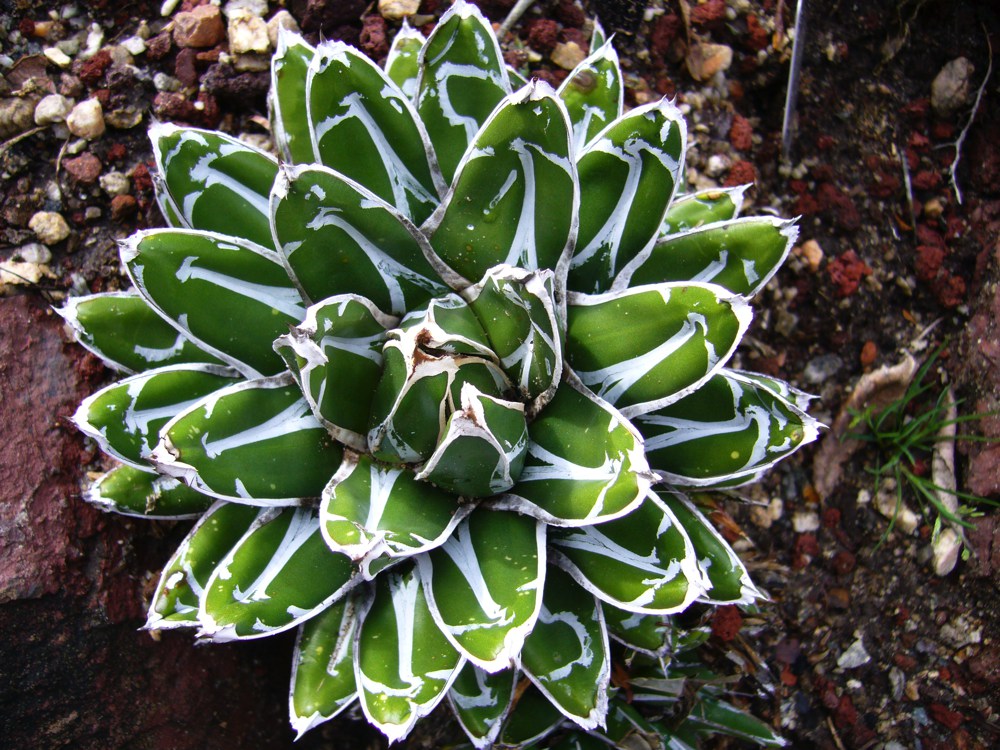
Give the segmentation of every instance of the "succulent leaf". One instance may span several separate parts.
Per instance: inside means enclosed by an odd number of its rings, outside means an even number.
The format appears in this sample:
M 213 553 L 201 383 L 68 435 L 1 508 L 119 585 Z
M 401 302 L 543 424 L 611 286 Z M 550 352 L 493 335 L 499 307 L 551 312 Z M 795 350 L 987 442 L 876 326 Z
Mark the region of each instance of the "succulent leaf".
M 743 207 L 744 195 L 750 185 L 742 185 L 728 188 L 712 188 L 676 196 L 666 212 L 660 232 L 663 237 L 698 228 L 705 225 L 736 219 Z
M 94 482 L 88 489 L 85 495 L 87 501 L 104 510 L 130 516 L 152 519 L 180 520 L 198 518 L 212 505 L 215 500 L 183 484 L 173 477 L 165 476 L 126 465 L 114 468 Z
M 568 286 L 574 291 L 596 293 L 607 291 L 620 270 L 647 247 L 658 235 L 665 214 L 683 173 L 686 133 L 686 127 L 679 111 L 673 104 L 664 100 L 637 108 L 612 123 L 591 140 L 578 157 L 580 189 L 580 226 L 574 255 L 570 263 Z
M 408 21 L 404 18 L 402 26 L 393 39 L 385 64 L 385 71 L 388 76 L 399 88 L 410 101 L 415 100 L 420 70 L 419 57 L 426 40 L 423 34 L 419 31 L 410 27 Z
M 418 571 L 411 567 L 408 571 L 389 570 L 378 577 L 371 600 L 363 614 L 355 647 L 355 671 L 362 709 L 369 721 L 385 734 L 390 743 L 407 735 L 418 719 L 429 714 L 444 697 L 465 662 L 439 630 L 429 610 Z
M 73 417 L 73 421 L 82 432 L 95 440 L 105 452 L 136 468 L 148 470 L 153 467 L 148 459 L 159 439 L 159 431 L 170 419 L 203 397 L 238 381 L 234 371 L 214 365 L 191 365 L 178 365 L 152 370 L 130 377 L 99 390 L 84 400 Z
M 722 370 L 696 391 L 669 405 L 637 417 L 634 423 L 643 435 L 650 464 L 661 476 L 676 485 L 709 486 L 754 477 L 817 437 L 819 424 L 797 407 L 747 376 L 733 370 Z
M 469 145 L 447 197 L 423 228 L 431 237 L 433 248 L 445 265 L 471 284 L 479 280 L 494 266 L 504 264 L 529 270 L 561 268 L 576 233 L 578 194 L 574 165 L 571 157 L 570 128 L 564 106 L 548 85 L 536 82 L 503 99 Z
M 502 507 L 533 516 L 553 525 L 580 526 L 603 522 L 630 512 L 641 503 L 651 480 L 642 450 L 641 440 L 630 424 L 612 407 L 583 392 L 564 386 L 530 426 L 528 453 L 520 479 L 508 493 L 494 501 L 495 507 Z
M 600 603 L 594 598 L 582 595 L 568 574 L 553 566 L 547 572 L 541 610 L 536 624 L 525 642 L 522 665 L 525 673 L 544 694 L 569 718 L 583 728 L 590 729 L 604 725 L 607 708 L 607 693 L 610 677 L 610 661 L 607 632 Z
M 507 669 L 491 673 L 468 661 L 459 672 L 448 693 L 448 700 L 461 726 L 477 750 L 482 750 L 493 745 L 513 705 L 517 674 L 515 669 Z
M 647 615 L 626 611 L 604 602 L 603 610 L 606 623 L 610 636 L 633 650 L 658 658 L 664 656 L 669 650 L 670 643 L 668 639 L 670 628 L 665 616 Z
M 399 320 L 386 315 L 367 299 L 356 295 L 339 295 L 325 300 L 309 308 L 303 322 L 275 340 L 274 347 L 283 358 L 298 382 L 314 414 L 336 440 L 356 450 L 364 450 L 373 393 L 382 369 L 382 350 L 387 330 Z
M 416 105 L 420 120 L 425 124 L 445 180 L 450 183 L 463 154 L 498 103 L 511 92 L 501 50 L 492 28 L 477 7 L 464 0 L 456 0 L 440 20 L 421 50 Z
M 268 248 L 271 240 L 267 206 L 268 196 L 278 170 L 278 164 L 273 157 L 223 133 L 183 127 L 158 122 L 149 130 L 157 166 L 162 177 L 167 200 L 186 227 L 238 237 Z
M 532 747 L 562 725 L 567 718 L 533 683 L 523 680 L 528 686 L 518 685 L 516 689 L 518 696 L 515 703 L 502 728 L 498 743 L 499 747 Z
M 401 214 L 358 183 L 332 170 L 314 165 L 284 168 L 276 180 L 270 206 L 275 244 L 287 259 L 288 265 L 307 296 L 316 302 L 333 295 L 360 294 L 388 313 L 399 316 L 446 290 L 425 257 L 431 253 L 427 242 Z
M 271 506 L 296 505 L 302 498 L 316 498 L 340 464 L 343 449 L 334 442 L 313 415 L 308 404 L 289 375 L 277 378 L 245 381 L 210 394 L 173 418 L 161 430 L 161 439 L 149 458 L 162 472 L 181 478 L 201 492 L 237 503 Z
M 217 566 L 250 528 L 256 519 L 271 512 L 271 510 L 217 501 L 195 525 L 164 567 L 151 603 L 145 628 L 150 630 L 197 626 L 199 605 L 208 583 Z
M 669 614 L 683 610 L 706 590 L 695 558 L 693 545 L 675 515 L 654 493 L 649 492 L 638 509 L 624 517 L 593 526 L 552 530 L 553 562 L 568 571 L 579 584 L 599 598 L 621 609 L 644 614 Z
M 558 93 L 565 103 L 573 128 L 574 149 L 578 152 L 607 126 L 621 116 L 623 108 L 624 88 L 617 54 L 609 42 L 597 47 L 591 47 L 595 51 L 574 68 L 558 89 Z
M 320 509 L 320 516 L 324 537 L 331 548 L 347 555 L 361 564 L 363 574 L 368 577 L 367 565 L 383 557 L 402 558 L 426 551 L 444 543 L 472 507 L 468 504 L 459 504 L 454 496 L 416 479 L 412 470 L 378 464 L 365 455 L 348 454 L 339 470 L 323 493 Z
M 284 508 L 266 511 L 257 517 L 243 536 L 221 561 L 206 585 L 201 599 L 198 618 L 201 627 L 199 635 L 218 641 L 256 639 L 284 631 L 323 611 L 357 582 L 353 565 L 347 557 L 329 549 L 322 538 L 319 520 L 315 512 L 307 509 Z
M 103 360 L 109 366 L 125 372 L 142 372 L 151 368 L 190 363 L 222 364 L 222 361 L 200 348 L 175 327 L 169 323 L 141 296 L 132 292 L 114 292 L 73 298 L 57 311 L 72 329 L 80 343 Z
M 316 161 L 360 184 L 416 223 L 422 223 L 432 212 L 445 188 L 445 183 L 431 165 L 433 158 L 426 132 L 408 99 L 387 74 L 359 51 L 341 42 L 327 42 L 320 45 L 310 63 L 306 81 L 306 99 Z
M 441 631 L 457 651 L 475 665 L 491 673 L 513 666 L 518 660 L 525 638 L 536 626 L 545 574 L 545 526 L 531 518 L 508 513 L 479 510 L 463 520 L 444 544 L 417 559 L 430 609 Z
M 279 29 L 277 49 L 271 63 L 271 86 L 268 98 L 274 140 L 283 160 L 295 164 L 312 162 L 314 156 L 310 125 L 307 114 L 306 77 L 309 66 L 317 50 L 299 35 L 284 29 Z
M 616 290 L 633 286 L 674 281 L 697 281 L 717 284 L 735 294 L 751 297 L 767 283 L 783 262 L 797 238 L 798 230 L 793 222 L 766 217 L 749 217 L 700 227 L 659 239 L 647 252 L 641 253 L 623 268 L 613 285 Z
M 300 626 L 294 650 L 289 705 L 289 711 L 292 726 L 300 737 L 311 728 L 333 718 L 351 705 L 358 696 L 353 668 L 354 648 L 357 620 L 355 597 L 348 595 Z
M 140 232 L 128 239 L 121 247 L 122 260 L 139 291 L 169 321 L 200 347 L 216 355 L 248 376 L 275 375 L 284 370 L 284 362 L 271 346 L 272 340 L 304 317 L 305 306 L 276 254 L 246 240 L 205 232 L 169 229 Z
M 656 409 L 678 400 L 699 387 L 724 365 L 735 349 L 749 324 L 751 313 L 745 299 L 731 295 L 721 288 L 706 284 L 666 283 L 633 288 L 620 293 L 571 296 L 568 314 L 566 357 L 581 380 L 600 397 L 617 406 L 626 418 Z

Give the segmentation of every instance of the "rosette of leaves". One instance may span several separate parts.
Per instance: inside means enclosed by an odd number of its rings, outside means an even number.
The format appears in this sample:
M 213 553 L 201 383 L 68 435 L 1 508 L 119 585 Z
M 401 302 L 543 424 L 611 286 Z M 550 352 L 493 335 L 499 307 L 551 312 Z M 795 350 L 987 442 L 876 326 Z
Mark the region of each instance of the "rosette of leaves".
M 272 64 L 271 121 L 278 158 L 221 133 L 161 124 L 152 128 L 159 202 L 170 228 L 139 232 L 121 244 L 121 258 L 135 289 L 74 299 L 62 311 L 83 344 L 128 376 L 84 400 L 74 420 L 121 464 L 94 483 L 87 497 L 105 509 L 148 518 L 199 519 L 164 570 L 149 611 L 148 629 L 193 628 L 206 641 L 255 639 L 298 628 L 290 697 L 291 722 L 300 734 L 357 703 L 369 721 L 394 742 L 446 698 L 474 745 L 525 745 L 567 721 L 585 731 L 599 731 L 609 720 L 612 642 L 663 659 L 669 644 L 664 623 L 694 602 L 747 604 L 759 596 L 738 558 L 682 489 L 744 484 L 816 436 L 801 394 L 778 380 L 725 367 L 751 319 L 748 301 L 778 269 L 796 234 L 791 221 L 740 217 L 742 188 L 681 194 L 687 131 L 676 106 L 664 100 L 624 112 L 617 55 L 597 34 L 593 53 L 555 90 L 506 68 L 493 30 L 473 5 L 459 1 L 426 38 L 407 28 L 397 36 L 384 69 L 339 41 L 313 46 L 285 33 Z

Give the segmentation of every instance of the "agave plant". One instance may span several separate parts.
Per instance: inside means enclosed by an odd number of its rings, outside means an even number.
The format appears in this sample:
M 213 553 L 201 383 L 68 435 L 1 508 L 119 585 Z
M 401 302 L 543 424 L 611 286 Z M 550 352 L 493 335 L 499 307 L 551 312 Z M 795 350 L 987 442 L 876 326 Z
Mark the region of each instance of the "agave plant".
M 592 53 L 557 90 L 508 70 L 491 26 L 473 5 L 458 0 L 427 38 L 404 27 L 382 69 L 350 46 L 284 34 L 272 64 L 271 123 L 279 158 L 218 132 L 160 124 L 151 128 L 158 200 L 171 228 L 139 232 L 121 244 L 121 257 L 135 290 L 72 299 L 62 312 L 82 343 L 128 377 L 86 398 L 74 419 L 119 464 L 91 486 L 87 498 L 107 510 L 148 518 L 199 519 L 163 571 L 149 611 L 148 629 L 196 628 L 199 638 L 216 641 L 256 639 L 297 628 L 290 697 L 291 724 L 300 734 L 355 704 L 393 742 L 446 698 L 474 746 L 524 745 L 567 721 L 585 731 L 611 730 L 631 708 L 609 703 L 612 642 L 647 655 L 662 665 L 676 635 L 669 618 L 696 602 L 748 604 L 760 596 L 738 557 L 683 490 L 746 483 L 817 435 L 801 393 L 770 377 L 725 368 L 751 319 L 749 299 L 776 273 L 797 233 L 791 221 L 739 217 L 743 188 L 682 193 L 687 129 L 675 105 L 663 100 L 625 112 L 619 60 L 598 27 Z

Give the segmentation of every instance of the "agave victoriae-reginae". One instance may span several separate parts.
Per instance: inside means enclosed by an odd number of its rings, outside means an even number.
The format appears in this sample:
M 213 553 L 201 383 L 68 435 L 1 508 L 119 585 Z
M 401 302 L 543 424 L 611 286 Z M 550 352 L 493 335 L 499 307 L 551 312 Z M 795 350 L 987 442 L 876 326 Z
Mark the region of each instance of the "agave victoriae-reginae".
M 598 29 L 592 53 L 557 91 L 505 68 L 495 33 L 473 5 L 457 0 L 428 38 L 403 28 L 383 69 L 341 42 L 312 45 L 285 33 L 272 66 L 272 129 L 280 160 L 221 133 L 158 124 L 150 132 L 159 169 L 157 197 L 171 228 L 140 232 L 123 243 L 120 253 L 135 290 L 73 299 L 63 311 L 82 343 L 129 377 L 86 398 L 75 418 L 81 428 L 122 464 L 92 485 L 88 499 L 110 510 L 143 517 L 199 519 L 162 573 L 149 613 L 149 629 L 193 627 L 204 640 L 254 639 L 298 627 L 290 701 L 292 724 L 300 733 L 358 702 L 366 718 L 394 741 L 446 698 L 475 746 L 524 745 L 563 723 L 614 738 L 644 722 L 609 686 L 613 647 L 646 657 L 648 700 L 671 701 L 665 658 L 684 650 L 670 617 L 696 602 L 749 604 L 759 595 L 735 554 L 682 490 L 742 485 L 816 436 L 801 394 L 778 380 L 725 367 L 751 320 L 748 300 L 776 273 L 796 234 L 790 221 L 739 217 L 741 188 L 682 194 L 686 130 L 676 106 L 664 100 L 624 112 L 618 57 Z M 725 726 L 726 703 L 706 701 L 690 727 Z

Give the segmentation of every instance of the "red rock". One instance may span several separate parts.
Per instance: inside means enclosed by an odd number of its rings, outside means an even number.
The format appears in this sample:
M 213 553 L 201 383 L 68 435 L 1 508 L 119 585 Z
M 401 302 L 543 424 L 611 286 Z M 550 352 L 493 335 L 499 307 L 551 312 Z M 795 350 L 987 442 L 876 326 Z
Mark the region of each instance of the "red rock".
M 137 192 L 146 192 L 152 189 L 152 180 L 150 174 L 149 169 L 145 163 L 139 163 L 134 168 L 130 176 L 132 180 L 133 189 Z
M 182 12 L 175 14 L 173 22 L 173 41 L 180 47 L 206 48 L 215 46 L 222 40 L 225 34 L 225 28 L 220 10 L 217 6 L 206 5 L 195 8 L 189 12 Z
M 749 161 L 743 160 L 739 160 L 732 165 L 728 174 L 724 182 L 724 186 L 731 187 L 755 182 L 756 178 L 756 172 L 753 166 Z
M 83 154 L 63 161 L 63 165 L 69 175 L 79 183 L 90 184 L 97 180 L 103 168 L 101 161 L 95 156 L 88 152 L 84 152 Z
M 533 21 L 528 28 L 527 37 L 529 46 L 533 49 L 541 54 L 546 56 L 550 54 L 559 40 L 559 34 L 560 28 L 558 23 L 551 19 L 541 18 Z
M 360 34 L 360 48 L 374 60 L 381 59 L 387 55 L 389 48 L 389 42 L 387 38 L 387 27 L 385 19 L 380 14 L 370 14 L 364 17 Z
M 792 672 L 789 665 L 785 664 L 782 669 L 780 676 L 781 683 L 789 687 L 796 687 L 799 678 Z
M 932 703 L 927 706 L 929 716 L 936 721 L 952 731 L 957 730 L 960 725 L 965 721 L 965 716 L 959 712 L 951 710 L 939 703 Z
M 826 182 L 819 185 L 817 192 L 817 199 L 823 210 L 833 215 L 841 227 L 848 230 L 854 230 L 859 228 L 861 223 L 860 215 L 850 196 L 833 184 Z
M 77 75 L 83 83 L 90 87 L 92 87 L 96 85 L 112 62 L 110 52 L 106 49 L 101 49 L 89 59 L 80 63 L 74 67 Z
M 174 71 L 174 75 L 185 87 L 193 87 L 197 85 L 199 76 L 196 65 L 197 53 L 193 48 L 182 48 L 178 53 L 175 60 Z
M 971 493 L 985 497 L 1000 494 L 1000 446 L 994 446 L 981 451 L 970 459 L 968 471 L 968 488 Z
M 874 362 L 878 353 L 878 348 L 874 341 L 868 340 L 864 344 L 860 356 L 860 362 L 863 368 L 869 368 Z
M 726 605 L 718 608 L 713 617 L 711 626 L 713 635 L 725 642 L 732 641 L 737 635 L 742 624 L 742 617 L 737 607 L 733 605 Z
M 198 119 L 199 113 L 194 104 L 177 92 L 159 92 L 153 100 L 153 111 L 159 117 L 166 120 L 177 120 L 191 122 Z
M 736 150 L 746 151 L 750 149 L 752 145 L 752 127 L 747 119 L 739 114 L 735 114 L 729 132 L 729 138 L 731 143 Z
M 967 301 L 967 289 L 965 281 L 961 277 L 945 272 L 937 277 L 932 284 L 933 290 L 940 304 L 947 308 L 953 308 Z
M 580 49 L 585 51 L 589 49 L 590 38 L 584 34 L 582 30 L 573 28 L 562 29 L 559 35 L 559 41 L 565 44 L 571 43 L 575 43 Z
M 828 264 L 827 268 L 832 282 L 836 287 L 837 294 L 841 297 L 848 297 L 856 291 L 861 279 L 872 273 L 871 268 L 858 257 L 854 250 L 848 250 Z
M 159 60 L 168 54 L 172 46 L 172 41 L 171 34 L 165 31 L 146 41 L 146 58 L 153 60 Z
M 842 550 L 835 554 L 831 561 L 831 566 L 835 573 L 839 575 L 846 575 L 850 573 L 854 570 L 856 563 L 855 555 L 848 551 Z
M 858 720 L 858 715 L 856 710 L 850 697 L 843 694 L 840 698 L 834 712 L 834 721 L 837 726 L 841 728 L 846 728 L 854 726 Z
M 770 43 L 770 36 L 767 30 L 761 24 L 757 16 L 751 13 L 747 15 L 746 21 L 748 34 L 744 42 L 751 50 L 758 51 L 762 50 L 768 47 Z
M 726 5 L 725 0 L 706 0 L 706 2 L 692 7 L 690 13 L 690 20 L 692 25 L 699 26 L 707 26 L 714 25 L 725 19 L 726 11 Z
M 929 282 L 936 278 L 941 269 L 941 266 L 945 257 L 945 252 L 942 247 L 927 245 L 919 245 L 916 249 L 917 255 L 915 263 L 915 269 L 918 280 Z
M 917 664 L 916 659 L 906 654 L 900 653 L 896 653 L 893 657 L 893 661 L 896 666 L 905 671 L 912 670 Z
M 839 525 L 841 520 L 841 512 L 838 508 L 827 507 L 822 514 L 822 523 L 825 528 L 833 528 Z
M 573 0 L 560 0 L 554 14 L 556 18 L 563 26 L 573 28 L 581 28 L 587 20 L 586 15 L 579 5 Z
M 912 132 L 908 140 L 908 145 L 913 149 L 917 151 L 925 151 L 929 149 L 931 144 L 928 137 L 918 132 Z
M 682 28 L 680 16 L 672 12 L 668 12 L 658 18 L 653 25 L 650 41 L 652 54 L 657 58 L 662 59 L 666 58 L 674 42 Z
M 926 224 L 922 223 L 917 225 L 916 230 L 917 240 L 918 244 L 929 245 L 935 246 L 945 250 L 946 246 L 945 240 L 941 233 Z
M 114 196 L 111 201 L 111 215 L 113 220 L 120 221 L 133 217 L 137 210 L 137 203 L 136 198 L 131 195 L 124 194 Z
M 106 154 L 107 161 L 115 162 L 124 158 L 127 154 L 127 150 L 124 144 L 119 142 L 116 142 L 109 147 Z
M 941 185 L 942 181 L 941 175 L 937 172 L 928 170 L 923 170 L 914 175 L 912 182 L 913 186 L 922 190 L 932 190 L 937 188 Z

